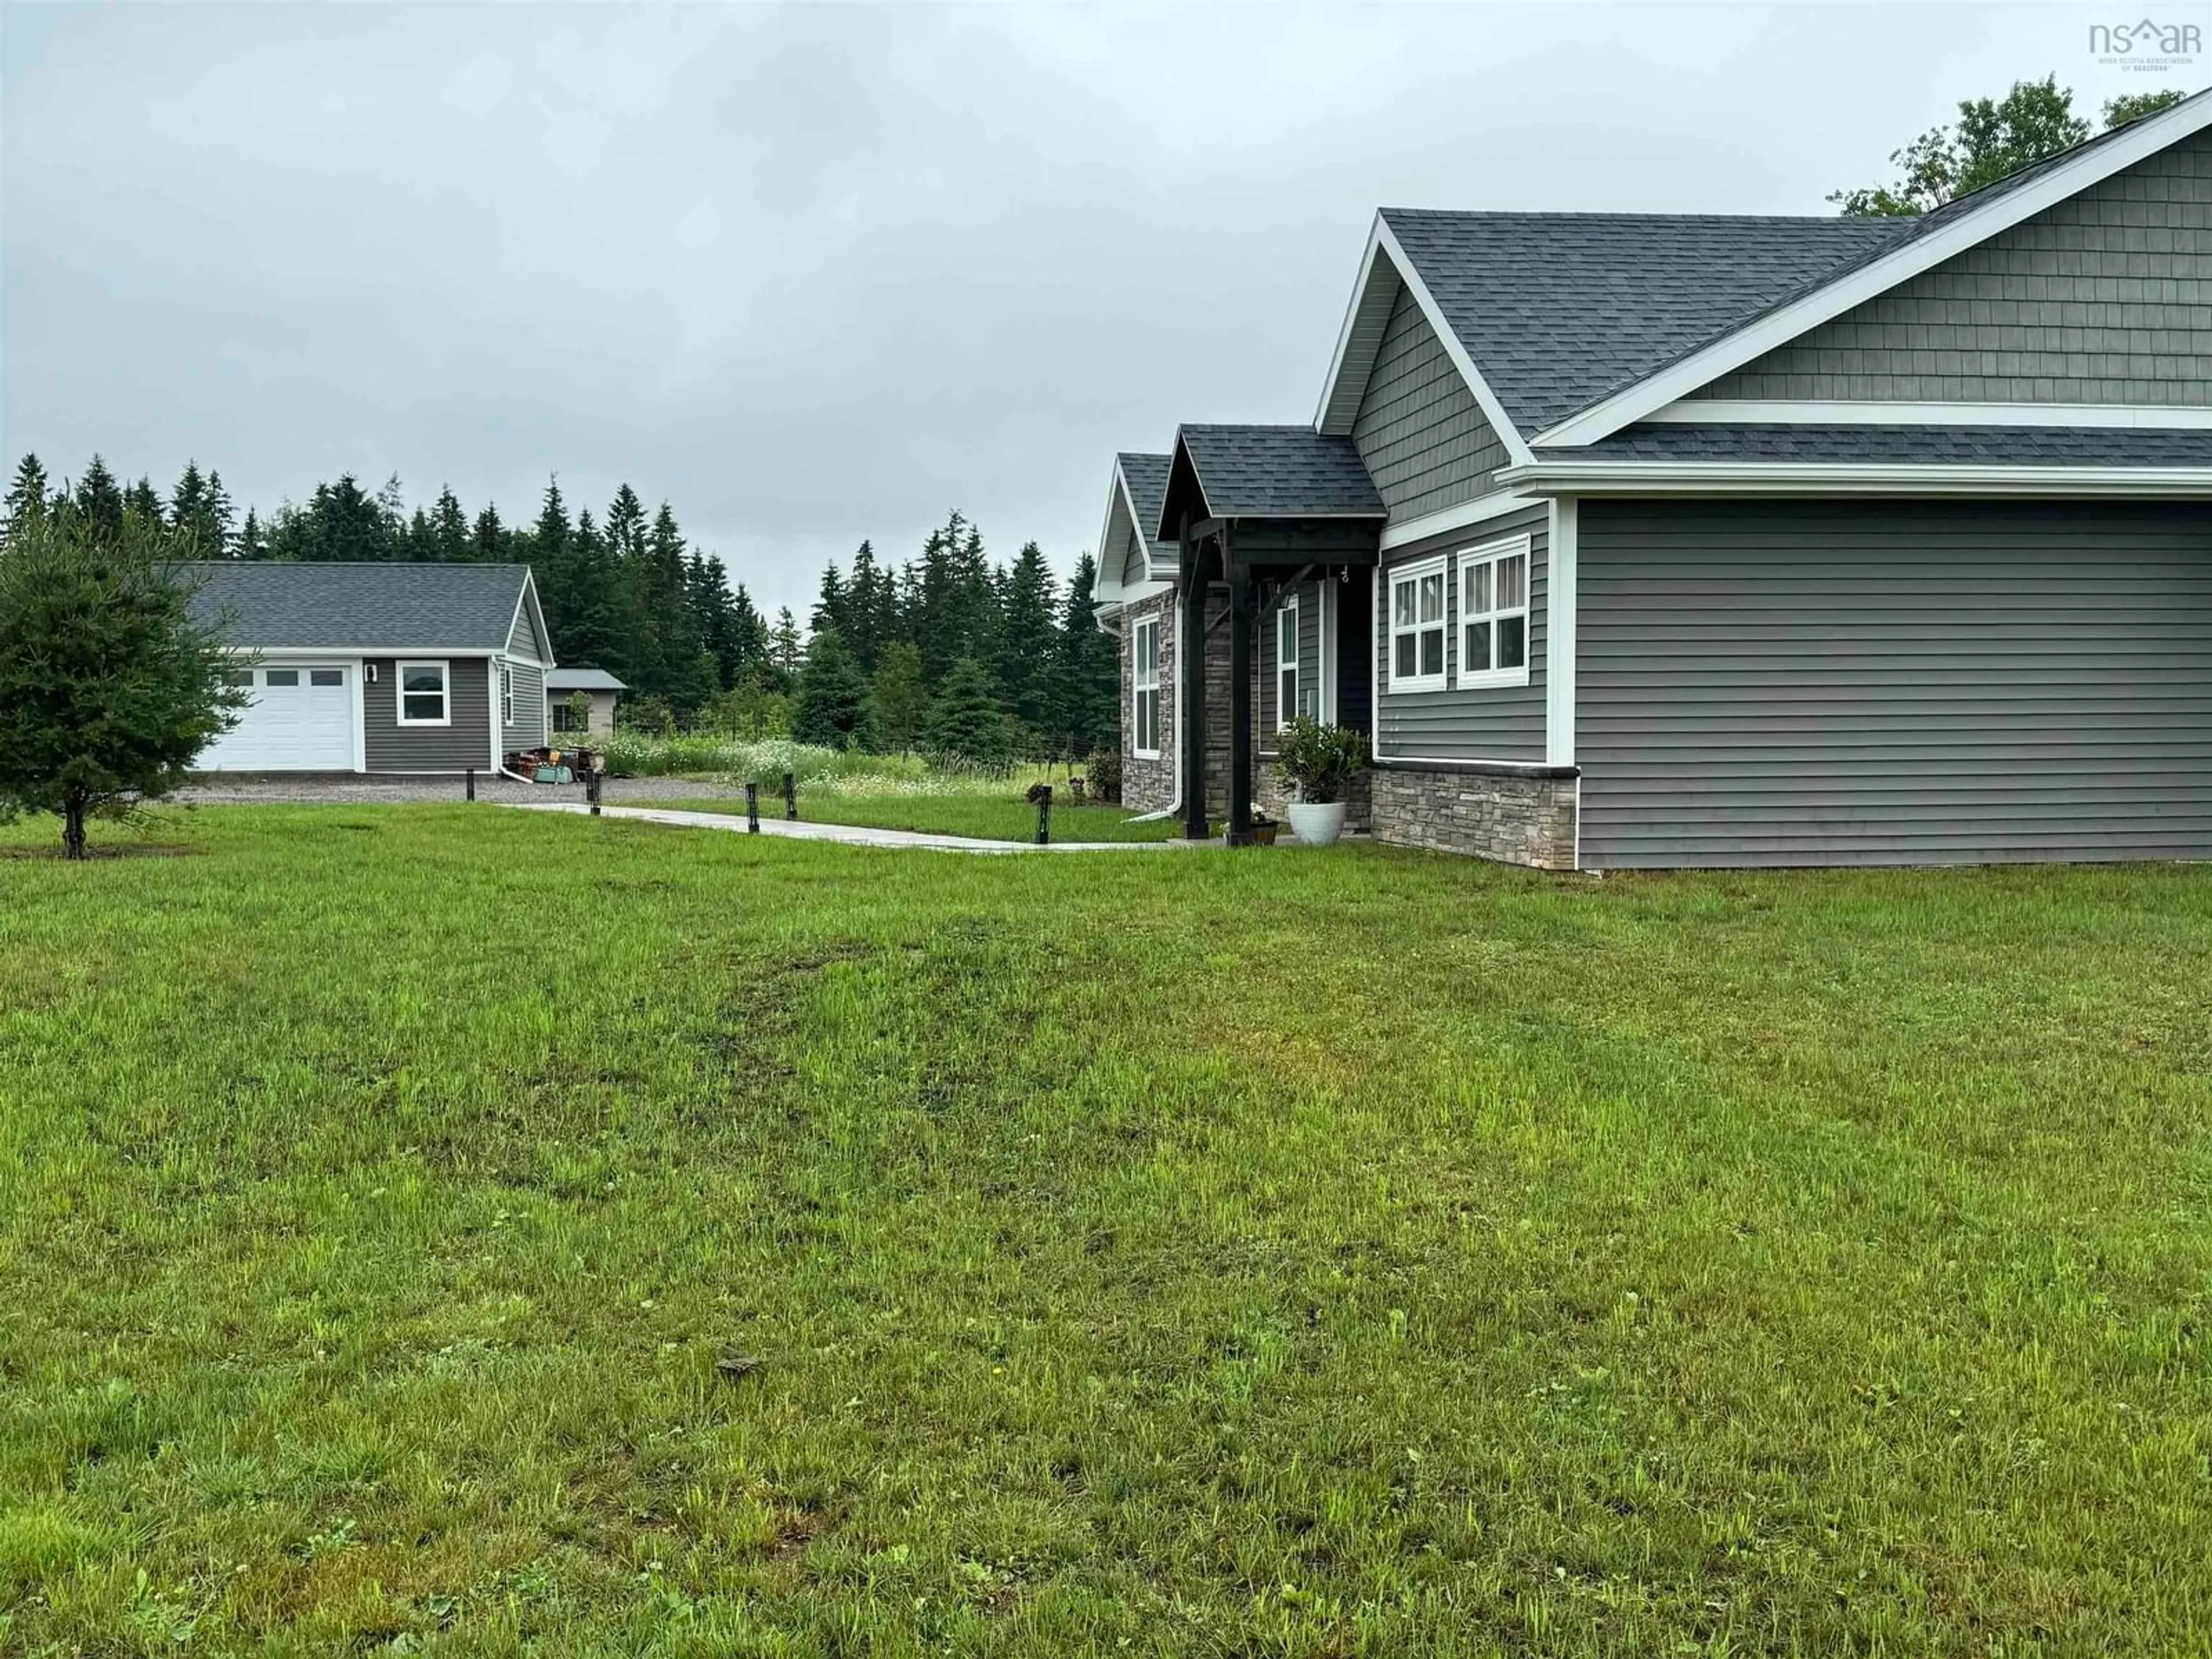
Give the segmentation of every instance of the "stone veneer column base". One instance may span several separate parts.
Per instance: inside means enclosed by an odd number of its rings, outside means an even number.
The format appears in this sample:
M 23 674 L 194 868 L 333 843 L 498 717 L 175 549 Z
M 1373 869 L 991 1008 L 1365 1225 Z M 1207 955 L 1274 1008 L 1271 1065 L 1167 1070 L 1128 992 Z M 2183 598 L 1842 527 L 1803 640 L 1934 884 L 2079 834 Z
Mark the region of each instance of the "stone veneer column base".
M 1577 780 L 1467 771 L 1418 771 L 1392 768 L 1370 773 L 1372 829 L 1376 840 L 1399 845 L 1462 854 L 1548 870 L 1571 870 L 1576 860 Z

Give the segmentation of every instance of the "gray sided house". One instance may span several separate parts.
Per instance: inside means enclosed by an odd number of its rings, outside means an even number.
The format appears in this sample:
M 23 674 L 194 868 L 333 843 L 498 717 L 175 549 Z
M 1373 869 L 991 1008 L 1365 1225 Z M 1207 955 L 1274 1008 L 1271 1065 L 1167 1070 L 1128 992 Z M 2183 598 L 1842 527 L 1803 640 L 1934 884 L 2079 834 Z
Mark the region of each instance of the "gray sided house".
M 1376 219 L 1313 421 L 1271 428 L 1182 427 L 1167 453 L 1117 459 L 1102 550 L 1102 625 L 1122 638 L 1127 799 L 1244 834 L 1253 808 L 1271 804 L 1270 738 L 1287 710 L 1364 726 L 1378 759 L 1352 817 L 1380 839 L 1566 869 L 2212 857 L 2212 93 L 2088 143 L 1914 221 L 1383 210 Z
M 194 611 L 204 620 L 223 622 L 226 642 L 240 653 L 235 676 L 250 697 L 237 726 L 204 750 L 198 763 L 205 771 L 429 774 L 497 769 L 506 756 L 546 742 L 545 674 L 553 668 L 548 633 L 528 566 L 514 565 L 211 562 L 182 567 L 195 584 Z

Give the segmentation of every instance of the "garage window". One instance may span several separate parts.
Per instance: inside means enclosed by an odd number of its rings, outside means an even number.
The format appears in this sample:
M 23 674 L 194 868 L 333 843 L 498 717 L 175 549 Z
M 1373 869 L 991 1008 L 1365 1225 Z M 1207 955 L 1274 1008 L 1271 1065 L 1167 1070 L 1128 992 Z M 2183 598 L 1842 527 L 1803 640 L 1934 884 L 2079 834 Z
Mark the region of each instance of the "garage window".
M 270 688 L 288 689 L 296 688 L 299 683 L 299 671 L 293 669 L 269 669 L 264 672 L 264 684 Z
M 225 670 L 223 678 L 226 685 L 232 688 L 250 689 L 255 684 L 254 672 L 250 669 Z
M 334 669 L 313 669 L 309 671 L 309 683 L 313 687 L 342 687 L 344 683 L 343 670 Z
M 399 702 L 397 724 L 403 726 L 450 726 L 447 678 L 448 665 L 446 662 L 416 661 L 398 663 Z

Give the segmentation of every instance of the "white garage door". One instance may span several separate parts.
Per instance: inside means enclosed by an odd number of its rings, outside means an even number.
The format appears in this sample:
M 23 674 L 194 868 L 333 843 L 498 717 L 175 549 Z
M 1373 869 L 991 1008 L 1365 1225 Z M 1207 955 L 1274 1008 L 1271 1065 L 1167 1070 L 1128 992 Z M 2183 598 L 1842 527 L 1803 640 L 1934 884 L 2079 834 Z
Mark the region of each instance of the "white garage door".
M 250 691 L 251 701 L 240 713 L 237 726 L 204 750 L 197 764 L 201 769 L 245 771 L 305 770 L 349 771 L 354 767 L 355 664 L 341 665 L 289 665 L 237 671 L 235 683 Z

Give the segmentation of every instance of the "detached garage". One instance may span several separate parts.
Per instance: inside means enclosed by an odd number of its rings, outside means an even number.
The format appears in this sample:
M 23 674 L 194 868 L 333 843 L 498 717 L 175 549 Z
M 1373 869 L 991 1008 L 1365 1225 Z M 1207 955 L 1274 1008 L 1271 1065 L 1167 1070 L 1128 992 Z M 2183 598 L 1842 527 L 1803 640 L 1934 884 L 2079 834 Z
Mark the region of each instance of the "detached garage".
M 236 726 L 203 752 L 201 770 L 227 772 L 440 774 L 496 769 L 506 755 L 542 745 L 546 739 L 543 677 L 553 667 L 549 637 L 528 566 L 222 562 L 180 567 L 194 590 L 194 612 L 219 629 L 240 659 L 232 678 L 249 698 Z

